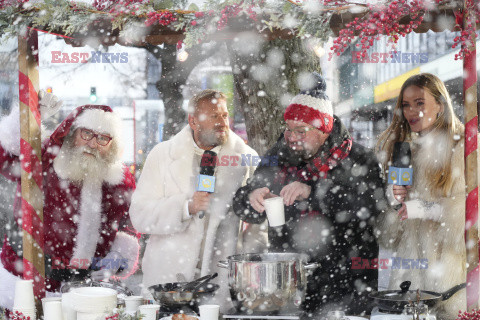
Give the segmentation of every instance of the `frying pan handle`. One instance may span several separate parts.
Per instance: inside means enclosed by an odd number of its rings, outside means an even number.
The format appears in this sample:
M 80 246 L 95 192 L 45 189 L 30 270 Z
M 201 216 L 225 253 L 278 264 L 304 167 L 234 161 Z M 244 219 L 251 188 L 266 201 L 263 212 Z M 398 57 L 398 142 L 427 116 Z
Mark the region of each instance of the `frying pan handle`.
M 304 265 L 303 268 L 306 270 L 313 270 L 319 267 L 320 267 L 320 263 L 315 263 L 316 262 L 312 263 L 309 263 Z
M 403 294 L 409 291 L 409 289 L 411 285 L 411 281 L 405 281 L 400 284 L 401 292 Z
M 448 299 L 460 290 L 464 288 L 466 288 L 466 283 L 462 283 L 462 284 L 457 285 L 450 289 L 446 291 L 441 294 L 442 298 L 442 301 Z
M 228 261 L 220 260 L 222 261 L 218 261 L 217 264 L 218 267 L 227 269 L 229 268 L 229 264 Z
M 201 281 L 194 286 L 192 290 L 195 293 L 203 286 L 209 282 L 211 280 L 217 277 L 218 275 L 218 273 L 213 273 L 215 274 L 209 275 Z

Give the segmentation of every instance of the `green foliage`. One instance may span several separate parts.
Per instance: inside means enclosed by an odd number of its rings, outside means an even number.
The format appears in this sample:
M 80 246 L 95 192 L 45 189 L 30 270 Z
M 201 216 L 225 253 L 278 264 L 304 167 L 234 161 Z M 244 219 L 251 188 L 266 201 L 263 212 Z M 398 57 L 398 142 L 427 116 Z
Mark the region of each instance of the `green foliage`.
M 153 0 L 137 4 L 133 7 L 127 7 L 119 5 L 110 13 L 110 8 L 103 12 L 97 10 L 91 4 L 83 2 L 74 2 L 67 0 L 46 0 L 42 2 L 27 3 L 22 6 L 8 6 L 0 9 L 0 35 L 15 36 L 28 25 L 44 30 L 67 35 L 67 36 L 78 33 L 86 35 L 92 22 L 97 21 L 105 21 L 111 23 L 112 30 L 120 30 L 122 36 L 129 32 L 123 32 L 125 27 L 133 25 L 137 28 L 141 28 L 149 13 L 168 10 L 174 13 L 175 18 L 165 28 L 177 31 L 183 31 L 185 35 L 184 43 L 188 48 L 204 41 L 214 33 L 221 31 L 225 28 L 230 19 L 241 18 L 254 25 L 256 29 L 260 31 L 268 29 L 272 32 L 279 29 L 294 29 L 295 33 L 303 37 L 315 36 L 324 39 L 329 35 L 330 30 L 328 25 L 330 13 L 313 14 L 304 12 L 301 6 L 297 6 L 287 1 L 233 0 L 206 0 L 201 10 L 194 4 L 189 4 L 188 11 L 184 11 L 189 1 L 185 0 Z
M 199 7 L 194 3 L 191 3 L 188 8 L 189 11 L 200 11 Z
M 120 308 L 119 307 L 118 312 L 115 316 L 118 320 L 141 320 L 144 318 L 141 314 L 137 313 L 139 314 L 133 316 L 126 313 L 124 308 Z
M 163 10 L 168 9 L 173 7 L 174 3 L 174 1 L 172 0 L 154 0 L 152 1 L 154 10 Z

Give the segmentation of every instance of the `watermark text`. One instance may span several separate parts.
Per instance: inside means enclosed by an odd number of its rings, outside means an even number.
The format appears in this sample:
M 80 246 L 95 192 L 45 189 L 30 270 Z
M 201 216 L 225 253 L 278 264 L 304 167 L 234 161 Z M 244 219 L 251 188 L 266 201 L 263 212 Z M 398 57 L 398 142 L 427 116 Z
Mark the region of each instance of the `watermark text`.
M 86 62 L 95 63 L 128 63 L 128 52 L 117 53 L 103 52 L 98 51 L 84 52 L 77 52 L 69 53 L 58 51 L 51 51 L 51 57 L 52 55 L 51 63 L 88 63 Z
M 408 259 L 399 257 L 395 257 L 382 259 L 364 259 L 360 257 L 351 257 L 352 263 L 351 269 L 414 269 L 428 269 L 428 259 Z
M 128 268 L 128 259 L 111 259 L 99 258 L 95 257 L 91 259 L 78 259 L 74 258 L 70 260 L 66 259 L 56 258 L 52 258 L 52 269 L 106 269 L 117 270 L 121 268 L 126 269 Z

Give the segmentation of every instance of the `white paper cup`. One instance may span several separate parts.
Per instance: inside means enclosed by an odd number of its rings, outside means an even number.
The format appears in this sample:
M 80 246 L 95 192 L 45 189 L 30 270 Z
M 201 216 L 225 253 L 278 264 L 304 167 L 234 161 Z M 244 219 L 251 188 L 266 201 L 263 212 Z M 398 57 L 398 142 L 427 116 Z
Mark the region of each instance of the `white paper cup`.
M 125 311 L 130 314 L 132 314 L 136 313 L 138 309 L 143 302 L 143 297 L 141 296 L 128 296 L 124 298 L 125 304 Z
M 74 299 L 72 295 L 72 291 L 67 293 L 63 293 L 62 296 L 62 305 L 63 319 L 66 320 L 77 320 L 77 313 L 75 309 L 74 308 Z
M 44 320 L 63 320 L 62 308 L 62 304 L 61 301 L 57 300 L 58 301 L 47 301 L 46 300 L 43 312 L 44 310 Z M 42 298 L 42 302 L 43 304 L 43 300 Z
M 13 309 L 20 310 L 18 311 L 25 310 L 35 309 L 35 303 L 33 289 L 33 280 L 17 280 L 15 287 L 14 304 Z
M 44 311 L 45 314 L 46 303 L 48 302 L 57 301 L 61 302 L 62 298 L 60 297 L 47 297 L 42 299 L 41 298 L 42 304 L 42 308 Z
M 347 320 L 347 318 L 345 316 L 345 312 L 343 311 L 329 311 L 327 314 L 327 320 Z
M 264 200 L 264 205 L 269 224 L 271 227 L 275 227 L 280 226 L 285 224 L 285 220 L 284 207 L 283 198 L 281 197 L 272 197 L 274 198 L 269 198 Z
M 159 311 L 160 307 L 160 305 L 156 304 L 149 304 L 147 305 L 140 305 L 139 308 L 139 313 L 141 317 L 142 315 L 142 320 L 156 320 L 158 311 Z
M 219 305 L 201 305 L 199 306 L 200 318 L 202 320 L 218 320 L 219 318 Z

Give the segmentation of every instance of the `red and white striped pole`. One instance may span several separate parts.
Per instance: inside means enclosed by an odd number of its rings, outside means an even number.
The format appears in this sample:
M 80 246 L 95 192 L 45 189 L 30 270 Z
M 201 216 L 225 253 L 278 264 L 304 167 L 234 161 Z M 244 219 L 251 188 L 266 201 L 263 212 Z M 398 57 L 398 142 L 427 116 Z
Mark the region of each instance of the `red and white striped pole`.
M 37 93 L 39 89 L 38 58 L 38 32 L 30 29 L 27 34 L 18 36 L 19 87 L 21 139 L 20 143 L 21 163 L 22 224 L 23 234 L 23 278 L 32 279 L 37 308 L 37 312 L 41 312 L 41 300 L 45 295 L 45 266 L 44 249 L 43 209 L 42 167 L 41 158 L 41 119 L 38 107 L 38 98 Z
M 475 17 L 469 9 L 473 7 L 473 0 L 464 0 L 463 30 L 472 30 L 471 28 L 467 28 L 468 24 L 473 24 L 473 34 L 469 36 L 471 40 L 469 42 L 469 51 L 464 58 L 463 63 L 464 78 L 463 83 L 465 126 L 465 171 L 466 193 L 465 238 L 467 258 L 467 286 L 466 290 L 467 298 L 467 310 L 478 309 L 479 295 L 479 257 L 478 234 L 478 187 L 477 154 L 478 118 L 477 107 L 477 79 L 476 62 Z

